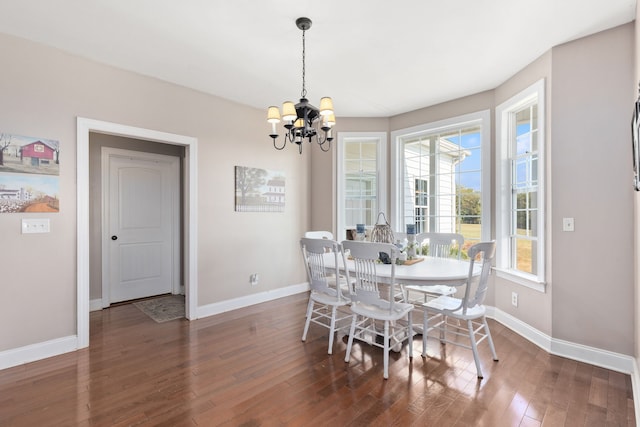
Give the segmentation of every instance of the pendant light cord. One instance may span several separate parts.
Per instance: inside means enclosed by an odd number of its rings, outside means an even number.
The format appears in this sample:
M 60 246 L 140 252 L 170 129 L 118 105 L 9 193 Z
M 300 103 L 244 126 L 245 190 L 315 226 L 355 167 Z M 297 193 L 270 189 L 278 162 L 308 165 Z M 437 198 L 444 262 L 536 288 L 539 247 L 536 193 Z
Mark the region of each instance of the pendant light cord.
M 306 87 L 305 83 L 306 73 L 305 69 L 306 69 L 305 59 L 306 55 L 305 30 L 303 30 L 302 37 L 302 43 L 303 47 L 302 52 L 302 87 L 301 98 L 306 98 L 307 90 L 306 92 Z

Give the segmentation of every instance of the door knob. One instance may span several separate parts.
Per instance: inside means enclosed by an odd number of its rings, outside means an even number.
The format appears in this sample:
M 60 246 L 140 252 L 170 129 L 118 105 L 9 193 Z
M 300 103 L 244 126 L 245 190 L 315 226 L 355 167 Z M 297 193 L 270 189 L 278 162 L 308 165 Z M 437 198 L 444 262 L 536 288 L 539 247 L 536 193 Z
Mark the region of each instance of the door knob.
M 110 237 L 112 238 L 111 239 L 115 241 L 116 240 L 119 238 L 115 235 L 114 235 Z

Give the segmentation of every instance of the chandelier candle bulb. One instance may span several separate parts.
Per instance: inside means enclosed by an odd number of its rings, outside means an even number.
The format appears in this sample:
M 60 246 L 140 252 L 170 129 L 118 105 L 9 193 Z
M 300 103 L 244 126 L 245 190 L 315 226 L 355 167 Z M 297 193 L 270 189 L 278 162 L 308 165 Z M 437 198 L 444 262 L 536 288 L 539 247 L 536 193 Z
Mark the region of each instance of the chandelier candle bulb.
M 280 122 L 280 114 L 278 109 L 279 108 L 274 106 L 270 106 L 268 110 L 268 120 L 267 120 L 271 125 L 271 132 L 270 136 L 276 135 L 277 138 L 276 124 Z
M 333 108 L 332 99 L 329 97 L 322 97 L 320 103 L 320 113 L 322 116 L 326 116 L 333 115 Z
M 282 110 L 282 116 L 284 121 L 289 122 L 293 122 L 297 117 L 295 106 L 292 101 L 288 101 L 283 103 Z

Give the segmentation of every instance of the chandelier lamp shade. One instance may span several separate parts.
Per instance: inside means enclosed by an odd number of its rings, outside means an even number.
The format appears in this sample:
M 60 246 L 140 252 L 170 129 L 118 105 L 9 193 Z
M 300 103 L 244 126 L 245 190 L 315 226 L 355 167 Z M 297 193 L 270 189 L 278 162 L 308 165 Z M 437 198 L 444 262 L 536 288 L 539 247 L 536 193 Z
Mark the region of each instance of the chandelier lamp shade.
M 298 145 L 300 154 L 302 153 L 302 144 L 306 140 L 310 143 L 317 142 L 323 152 L 329 151 L 331 142 L 333 140 L 332 129 L 336 122 L 334 112 L 332 99 L 328 96 L 320 99 L 320 108 L 311 105 L 306 97 L 306 56 L 305 33 L 312 26 L 312 21 L 305 17 L 301 17 L 296 20 L 296 25 L 302 32 L 302 88 L 300 102 L 295 104 L 291 101 L 283 102 L 281 111 L 276 105 L 268 107 L 267 122 L 271 124 L 271 131 L 270 136 L 276 149 L 281 150 L 286 146 L 287 141 Z M 276 141 L 279 136 L 277 126 L 282 120 L 284 127 L 284 139 L 280 142 Z

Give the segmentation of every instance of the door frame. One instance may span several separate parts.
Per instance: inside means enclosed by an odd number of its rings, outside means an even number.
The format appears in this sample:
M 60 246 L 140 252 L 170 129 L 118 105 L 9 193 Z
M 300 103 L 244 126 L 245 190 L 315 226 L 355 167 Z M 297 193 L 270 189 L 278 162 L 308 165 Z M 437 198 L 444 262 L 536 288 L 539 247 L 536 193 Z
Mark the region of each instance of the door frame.
M 181 234 L 179 217 L 180 203 L 179 189 L 180 185 L 179 166 L 180 158 L 176 156 L 152 153 L 109 147 L 101 147 L 101 192 L 102 230 L 101 234 L 102 242 L 102 307 L 107 308 L 111 305 L 110 246 L 110 221 L 111 215 L 109 199 L 110 171 L 110 162 L 113 157 L 120 158 L 126 157 L 149 162 L 158 161 L 170 165 L 173 170 L 175 180 L 171 184 L 171 197 L 174 202 L 171 208 L 172 212 L 171 229 L 171 294 L 181 294 L 180 273 L 180 264 L 179 259 Z
M 183 208 L 185 249 L 184 258 L 185 313 L 187 319 L 193 320 L 198 318 L 197 307 L 198 276 L 197 237 L 198 224 L 197 219 L 197 163 L 198 157 L 197 138 L 80 117 L 77 117 L 77 145 L 76 149 L 77 181 L 77 327 L 77 349 L 89 347 L 90 278 L 89 261 L 90 242 L 89 233 L 89 143 L 91 132 L 140 139 L 153 142 L 185 146 L 184 179 L 184 204 Z

